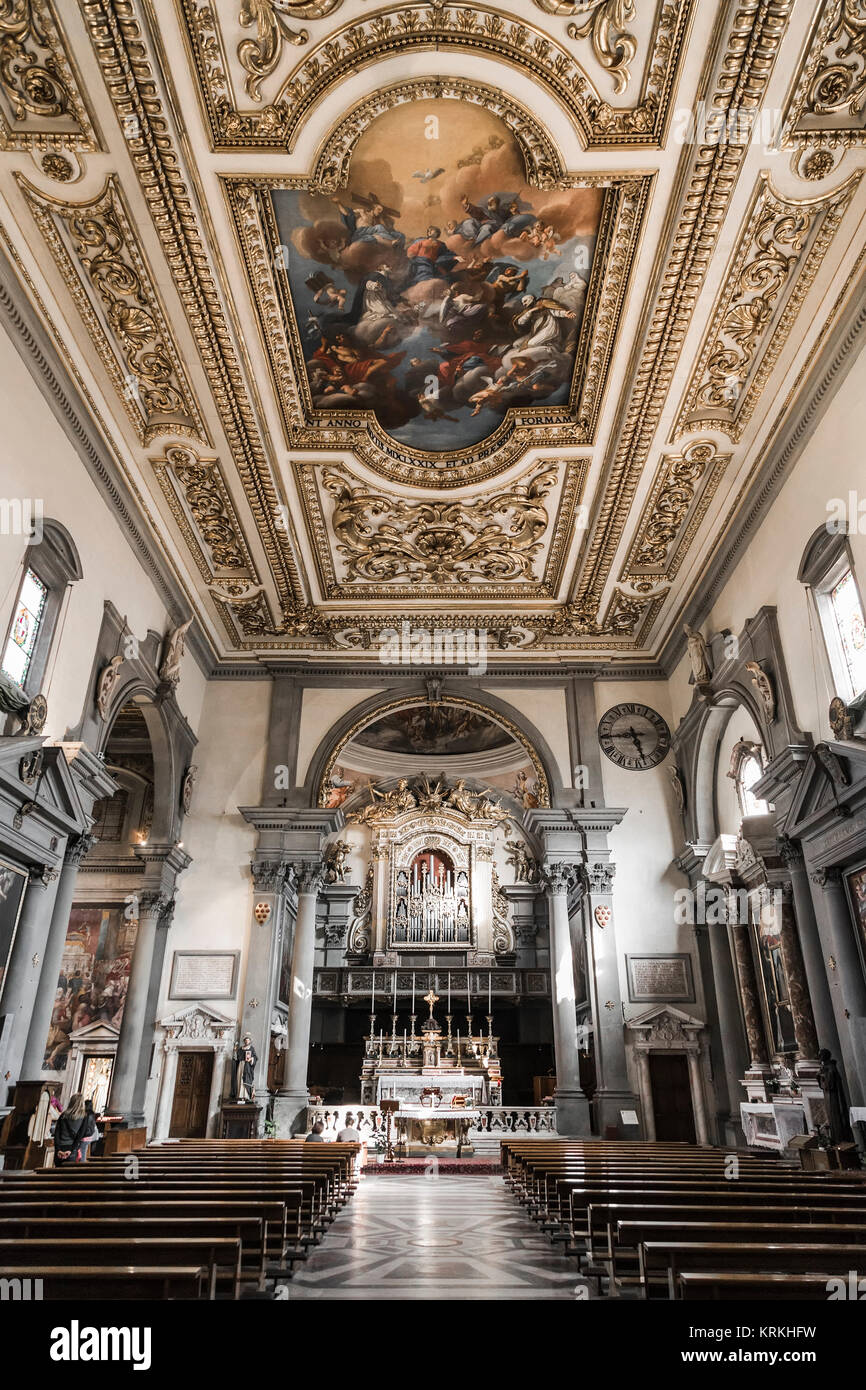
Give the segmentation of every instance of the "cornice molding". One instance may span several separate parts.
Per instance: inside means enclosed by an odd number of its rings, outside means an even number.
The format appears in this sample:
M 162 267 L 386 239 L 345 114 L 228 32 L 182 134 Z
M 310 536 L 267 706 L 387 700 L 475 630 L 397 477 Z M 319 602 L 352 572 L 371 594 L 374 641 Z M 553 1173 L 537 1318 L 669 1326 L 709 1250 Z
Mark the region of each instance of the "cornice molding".
M 168 563 L 154 550 L 145 533 L 145 523 L 138 506 L 106 446 L 87 405 L 50 340 L 33 307 L 22 288 L 15 269 L 0 244 L 0 319 L 20 356 L 95 486 L 108 502 L 131 549 L 165 605 L 171 622 L 180 623 L 189 614 L 190 600 L 177 581 Z M 206 677 L 220 657 L 206 637 L 199 622 L 186 643 Z

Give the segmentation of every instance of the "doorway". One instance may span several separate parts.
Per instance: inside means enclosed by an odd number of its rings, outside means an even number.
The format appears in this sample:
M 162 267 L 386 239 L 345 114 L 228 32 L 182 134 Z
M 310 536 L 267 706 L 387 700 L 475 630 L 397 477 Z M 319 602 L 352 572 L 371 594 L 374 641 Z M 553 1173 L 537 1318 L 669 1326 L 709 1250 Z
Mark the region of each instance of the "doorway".
M 179 1054 L 169 1133 L 170 1138 L 206 1138 L 214 1055 L 212 1051 L 202 1052 L 182 1050 Z
M 696 1143 L 696 1134 L 688 1064 L 686 1055 L 666 1052 L 650 1052 L 649 1057 L 649 1066 L 656 1139 L 660 1141 Z

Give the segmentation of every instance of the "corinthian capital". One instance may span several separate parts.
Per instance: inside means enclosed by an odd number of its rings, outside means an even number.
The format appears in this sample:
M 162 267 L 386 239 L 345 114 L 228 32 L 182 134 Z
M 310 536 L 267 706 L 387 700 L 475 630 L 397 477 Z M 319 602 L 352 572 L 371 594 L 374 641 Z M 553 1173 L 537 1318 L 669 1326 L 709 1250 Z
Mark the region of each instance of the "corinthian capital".
M 841 880 L 841 874 L 839 869 L 835 867 L 826 867 L 811 871 L 809 876 L 812 882 L 817 886 L 823 890 L 830 886 L 838 886 Z
M 577 866 L 572 863 L 562 862 L 546 863 L 544 871 L 549 890 L 555 894 L 567 894 L 573 886 L 577 876 Z
M 591 894 L 608 894 L 612 893 L 616 864 L 601 861 L 588 864 L 586 868 L 587 885 Z
M 298 894 L 318 894 L 324 879 L 324 867 L 320 860 L 314 861 L 304 861 L 293 865 L 294 869 Z

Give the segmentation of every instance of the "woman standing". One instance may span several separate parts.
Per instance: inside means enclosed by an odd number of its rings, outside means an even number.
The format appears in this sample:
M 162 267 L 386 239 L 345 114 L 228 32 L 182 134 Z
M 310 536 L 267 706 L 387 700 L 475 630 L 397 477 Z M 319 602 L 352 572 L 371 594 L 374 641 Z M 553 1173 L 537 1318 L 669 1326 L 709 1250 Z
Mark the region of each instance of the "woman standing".
M 86 1154 L 86 1146 L 95 1137 L 96 1125 L 94 1115 L 86 1110 L 83 1096 L 78 1092 L 71 1099 L 68 1105 L 56 1123 L 54 1139 L 55 1155 L 55 1165 L 60 1166 L 72 1162 L 83 1162 Z

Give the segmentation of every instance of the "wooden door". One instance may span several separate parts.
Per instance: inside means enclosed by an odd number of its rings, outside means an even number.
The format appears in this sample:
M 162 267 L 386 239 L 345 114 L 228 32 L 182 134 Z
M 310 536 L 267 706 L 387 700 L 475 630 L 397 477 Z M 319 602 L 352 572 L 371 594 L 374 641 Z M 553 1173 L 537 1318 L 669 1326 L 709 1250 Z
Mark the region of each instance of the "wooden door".
M 687 1058 L 683 1054 L 651 1052 L 649 1058 L 651 1087 L 657 1141 L 696 1143 L 696 1136 Z
M 178 1057 L 177 1072 L 169 1134 L 170 1138 L 206 1138 L 208 1111 L 214 1056 L 213 1052 L 199 1052 L 180 1050 Z

